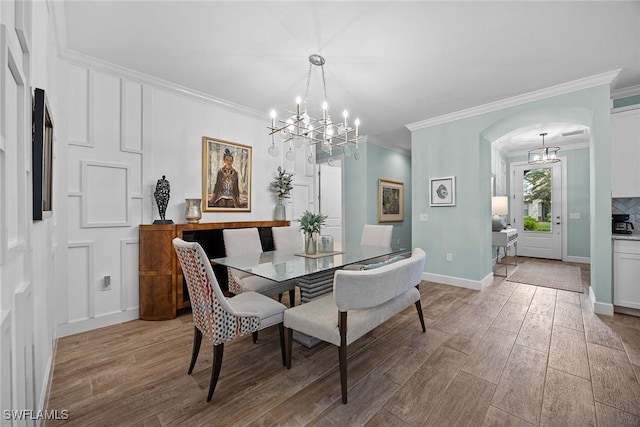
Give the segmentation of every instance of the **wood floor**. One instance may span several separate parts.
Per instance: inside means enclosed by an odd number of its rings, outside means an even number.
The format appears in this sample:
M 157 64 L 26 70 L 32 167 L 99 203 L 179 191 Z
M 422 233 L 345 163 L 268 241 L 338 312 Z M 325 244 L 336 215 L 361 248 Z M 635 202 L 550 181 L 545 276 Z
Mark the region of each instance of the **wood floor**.
M 45 425 L 112 426 L 240 425 L 271 426 L 331 425 L 406 426 L 549 426 L 640 426 L 640 317 L 622 315 L 598 316 L 590 310 L 586 294 L 513 283 L 497 277 L 492 286 L 481 292 L 428 282 L 421 284 L 421 298 L 428 330 L 423 334 L 414 307 L 407 310 L 352 344 L 348 350 L 349 404 L 341 404 L 337 348 L 326 343 L 309 350 L 295 343 L 291 371 L 282 368 L 277 329 L 263 330 L 257 345 L 248 336 L 226 344 L 222 371 L 213 401 L 206 403 L 212 360 L 212 348 L 204 343 L 192 376 L 186 374 L 190 358 L 193 327 L 188 313 L 168 322 L 134 321 L 59 339 L 47 410 L 69 410 L 68 421 L 49 421 Z M 588 280 L 588 265 L 582 276 Z

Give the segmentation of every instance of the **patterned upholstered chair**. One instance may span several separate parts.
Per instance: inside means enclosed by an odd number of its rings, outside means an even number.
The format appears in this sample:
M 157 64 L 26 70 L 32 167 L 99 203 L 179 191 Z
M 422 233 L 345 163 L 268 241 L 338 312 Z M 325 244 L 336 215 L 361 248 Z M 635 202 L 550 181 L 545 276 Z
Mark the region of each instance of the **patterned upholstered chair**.
M 274 244 L 276 250 L 289 249 L 297 249 L 301 251 L 303 250 L 304 244 L 301 231 L 297 228 L 293 227 L 272 227 L 272 232 Z
M 224 343 L 247 334 L 254 333 L 269 326 L 278 325 L 280 330 L 280 340 L 283 365 L 285 364 L 285 355 L 283 325 L 283 313 L 286 307 L 272 299 L 254 292 L 246 292 L 229 299 L 223 295 L 206 254 L 197 242 L 187 242 L 176 238 L 172 241 L 187 284 L 193 314 L 194 336 L 192 355 L 188 373 L 191 374 L 197 359 L 203 335 L 213 343 L 214 349 L 213 367 L 207 401 L 212 399 L 220 372 L 223 358 Z
M 237 295 L 249 291 L 256 292 L 270 297 L 278 295 L 279 299 L 282 293 L 288 291 L 290 299 L 290 306 L 295 306 L 295 282 L 278 282 L 274 281 L 247 273 L 229 267 L 229 291 Z M 257 228 L 240 228 L 236 229 L 224 229 L 223 234 L 226 256 L 230 257 L 255 254 L 260 254 L 262 250 L 259 234 Z

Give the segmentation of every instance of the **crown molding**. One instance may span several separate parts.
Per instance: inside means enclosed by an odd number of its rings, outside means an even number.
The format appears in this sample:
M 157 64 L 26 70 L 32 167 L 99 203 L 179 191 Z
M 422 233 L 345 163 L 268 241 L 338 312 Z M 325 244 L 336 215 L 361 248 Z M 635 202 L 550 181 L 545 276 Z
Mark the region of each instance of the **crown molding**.
M 385 145 L 382 141 L 378 140 L 377 139 L 370 136 L 367 136 L 366 143 L 372 144 L 385 149 L 396 152 L 400 154 L 409 156 L 411 155 L 411 151 L 396 145 L 388 146 L 390 145 Z
M 268 120 L 269 116 L 268 113 L 253 109 L 249 107 L 219 98 L 203 92 L 198 91 L 143 73 L 105 61 L 68 49 L 66 49 L 63 53 L 59 54 L 59 58 L 75 65 L 84 66 L 120 78 L 124 77 L 134 82 L 160 89 L 198 101 L 211 105 L 222 107 L 233 111 L 242 113 L 259 119 Z
M 405 125 L 410 131 L 414 131 L 479 115 L 548 98 L 565 94 L 606 84 L 611 84 L 613 80 L 617 77 L 621 69 L 611 71 L 550 87 L 494 102 L 420 121 Z
M 622 98 L 640 95 L 640 85 L 631 86 L 614 90 L 611 93 L 611 99 L 617 100 Z

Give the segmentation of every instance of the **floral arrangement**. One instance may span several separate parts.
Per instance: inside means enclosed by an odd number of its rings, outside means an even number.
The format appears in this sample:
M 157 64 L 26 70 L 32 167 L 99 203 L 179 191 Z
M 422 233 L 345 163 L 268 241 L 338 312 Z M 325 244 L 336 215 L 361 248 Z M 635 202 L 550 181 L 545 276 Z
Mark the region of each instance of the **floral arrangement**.
M 324 225 L 328 216 L 320 213 L 316 214 L 308 211 L 305 211 L 300 218 L 300 224 L 299 229 L 303 231 L 305 234 L 309 234 L 316 233 L 320 232 L 321 226 Z
M 278 171 L 277 175 L 273 181 L 271 182 L 269 187 L 271 191 L 275 193 L 278 198 L 286 198 L 290 197 L 290 192 L 293 188 L 292 181 L 293 173 L 286 172 L 286 170 L 279 166 L 277 170 Z

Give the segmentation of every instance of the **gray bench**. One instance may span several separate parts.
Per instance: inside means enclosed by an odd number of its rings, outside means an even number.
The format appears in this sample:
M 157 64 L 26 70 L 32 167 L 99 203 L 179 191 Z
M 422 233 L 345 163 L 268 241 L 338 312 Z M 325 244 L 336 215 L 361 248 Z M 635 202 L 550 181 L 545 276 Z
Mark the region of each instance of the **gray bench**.
M 423 333 L 426 332 L 418 287 L 422 277 L 426 255 L 422 249 L 416 247 L 410 257 L 374 269 L 357 271 L 338 270 L 334 273 L 333 292 L 327 295 L 285 311 L 284 318 L 287 369 L 291 369 L 291 362 L 293 329 L 338 346 L 342 396 L 342 402 L 347 404 L 347 346 L 387 320 L 415 303 Z

